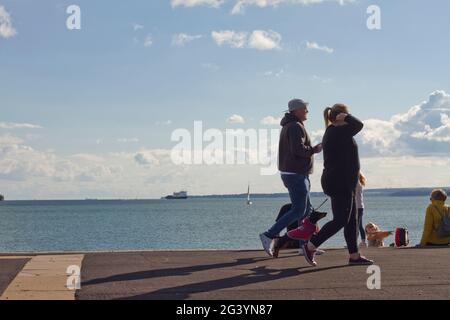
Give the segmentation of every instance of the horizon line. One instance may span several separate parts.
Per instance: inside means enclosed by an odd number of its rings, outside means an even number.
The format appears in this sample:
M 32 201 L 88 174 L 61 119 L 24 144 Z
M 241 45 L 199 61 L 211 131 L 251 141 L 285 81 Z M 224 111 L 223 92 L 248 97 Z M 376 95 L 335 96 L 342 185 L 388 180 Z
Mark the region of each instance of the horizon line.
M 125 201 L 160 200 L 165 198 L 165 195 L 157 198 L 88 198 L 80 199 L 82 198 L 66 199 L 6 199 L 0 202 L 23 201 Z M 365 192 L 372 191 L 379 191 L 383 190 L 387 191 L 410 190 L 433 189 L 438 187 L 414 187 L 410 188 L 394 187 L 391 188 L 382 188 L 364 189 Z M 238 196 L 247 195 L 247 193 L 232 193 L 228 194 L 216 194 L 194 195 L 188 195 L 188 198 L 203 197 L 211 197 Z M 288 192 L 280 192 L 266 193 L 263 192 L 259 193 L 252 193 L 251 195 L 255 196 L 262 195 L 284 195 L 288 196 Z M 324 194 L 323 191 L 311 191 L 310 194 Z M 446 190 L 450 190 L 450 186 L 446 187 L 439 187 Z

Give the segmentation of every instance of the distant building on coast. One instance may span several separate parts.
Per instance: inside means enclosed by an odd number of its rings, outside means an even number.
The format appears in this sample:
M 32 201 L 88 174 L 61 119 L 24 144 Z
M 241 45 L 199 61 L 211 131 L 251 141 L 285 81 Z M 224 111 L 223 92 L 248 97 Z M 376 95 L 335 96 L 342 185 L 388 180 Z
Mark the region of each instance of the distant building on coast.
M 177 199 L 186 199 L 188 198 L 187 193 L 187 191 L 181 191 L 179 192 L 174 192 L 173 195 L 169 195 L 164 198 L 166 199 L 170 199 L 168 200 Z
M 0 194 L 0 201 L 4 201 L 4 196 Z

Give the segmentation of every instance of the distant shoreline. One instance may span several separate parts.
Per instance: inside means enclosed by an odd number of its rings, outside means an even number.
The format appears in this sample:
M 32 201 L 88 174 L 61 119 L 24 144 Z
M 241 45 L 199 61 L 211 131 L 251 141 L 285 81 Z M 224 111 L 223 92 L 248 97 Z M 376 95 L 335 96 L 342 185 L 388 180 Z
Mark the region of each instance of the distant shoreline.
M 422 188 L 414 188 L 368 189 L 364 190 L 364 193 L 369 196 L 376 197 L 401 197 L 424 196 L 428 196 L 434 188 L 424 187 Z M 4 201 L 0 201 L 0 204 L 3 203 L 23 201 L 31 202 L 36 201 L 84 201 L 88 202 L 103 201 L 142 201 L 155 200 L 178 201 L 183 201 L 182 199 L 178 200 L 169 200 L 157 198 L 118 199 L 104 199 L 88 198 L 86 199 L 40 199 L 18 200 L 13 200 L 5 199 Z M 247 198 L 246 192 L 241 194 L 207 195 L 189 195 L 187 199 L 220 198 L 224 199 L 235 198 Z M 251 194 L 251 198 L 255 199 L 262 198 L 285 198 L 289 197 L 288 193 L 257 193 Z M 324 192 L 311 192 L 311 197 L 325 197 Z M 450 195 L 450 187 L 444 187 L 443 189 Z
M 384 197 L 390 197 L 388 196 L 397 197 L 424 196 L 429 196 L 431 192 L 434 188 L 422 188 L 403 188 L 381 189 L 368 189 L 364 190 L 365 195 Z M 190 198 L 246 198 L 248 194 L 244 193 L 242 194 L 216 195 L 212 195 L 190 196 Z M 280 198 L 289 197 L 288 193 L 258 193 L 250 195 L 253 198 Z M 322 192 L 311 192 L 311 197 L 325 197 L 326 195 Z M 443 189 L 448 193 L 450 193 L 450 187 L 444 187 Z

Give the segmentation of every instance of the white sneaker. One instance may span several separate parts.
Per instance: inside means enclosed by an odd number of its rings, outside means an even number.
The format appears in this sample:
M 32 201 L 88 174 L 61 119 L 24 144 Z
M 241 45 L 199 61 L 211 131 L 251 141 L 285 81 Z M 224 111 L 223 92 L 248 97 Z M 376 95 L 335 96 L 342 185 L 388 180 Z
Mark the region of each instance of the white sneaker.
M 265 251 L 269 256 L 273 257 L 273 239 L 272 239 L 268 237 L 263 233 L 262 232 L 259 236 L 262 244 Z
M 322 255 L 326 252 L 324 250 L 318 249 L 315 251 L 315 255 Z M 301 247 L 299 250 L 299 254 L 300 256 L 304 256 L 304 253 Z

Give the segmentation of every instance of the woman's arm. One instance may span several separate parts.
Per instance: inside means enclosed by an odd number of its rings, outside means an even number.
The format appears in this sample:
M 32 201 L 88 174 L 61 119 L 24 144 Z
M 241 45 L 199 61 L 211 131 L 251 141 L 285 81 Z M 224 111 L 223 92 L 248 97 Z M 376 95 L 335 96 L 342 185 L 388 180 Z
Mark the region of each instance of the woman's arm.
M 379 239 L 381 240 L 387 237 L 392 235 L 394 233 L 391 231 L 381 231 L 377 233 L 378 240 Z
M 377 239 L 376 235 L 376 231 L 375 233 L 366 233 L 367 240 L 369 241 L 373 241 Z
M 376 232 L 371 235 L 371 239 L 369 240 L 382 240 L 387 237 L 393 234 L 392 233 L 391 231 L 378 231 L 380 232 Z
M 349 114 L 345 117 L 345 119 L 344 121 L 349 125 L 341 127 L 347 132 L 347 133 L 353 136 L 354 136 L 360 132 L 363 128 L 364 126 L 363 122 L 358 119 L 355 117 Z

